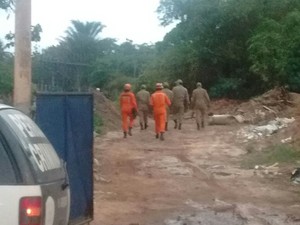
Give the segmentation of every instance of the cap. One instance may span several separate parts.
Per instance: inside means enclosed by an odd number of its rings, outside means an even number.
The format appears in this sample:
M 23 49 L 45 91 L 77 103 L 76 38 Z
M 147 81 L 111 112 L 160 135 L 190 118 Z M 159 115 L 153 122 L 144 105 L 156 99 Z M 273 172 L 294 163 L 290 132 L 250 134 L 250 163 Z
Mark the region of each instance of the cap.
M 169 83 L 168 82 L 164 82 L 163 85 L 163 87 L 168 88 L 169 87 Z
M 183 84 L 183 81 L 180 79 L 179 79 L 175 82 L 178 84 Z
M 196 86 L 197 84 L 197 87 L 202 87 L 202 83 L 201 82 L 197 82 Z
M 131 84 L 128 83 L 124 85 L 124 89 L 125 91 L 129 91 L 131 88 Z
M 142 84 L 141 87 L 141 89 L 146 89 L 146 85 L 144 84 Z

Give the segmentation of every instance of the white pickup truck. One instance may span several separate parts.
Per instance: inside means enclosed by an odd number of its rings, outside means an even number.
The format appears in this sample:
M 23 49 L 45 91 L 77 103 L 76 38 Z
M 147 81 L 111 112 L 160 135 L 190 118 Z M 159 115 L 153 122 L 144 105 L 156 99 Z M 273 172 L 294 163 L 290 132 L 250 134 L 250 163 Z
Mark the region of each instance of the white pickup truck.
M 68 225 L 70 209 L 70 192 L 67 175 L 64 163 L 59 158 L 49 141 L 38 127 L 31 119 L 21 112 L 9 106 L 0 104 L 0 225 Z

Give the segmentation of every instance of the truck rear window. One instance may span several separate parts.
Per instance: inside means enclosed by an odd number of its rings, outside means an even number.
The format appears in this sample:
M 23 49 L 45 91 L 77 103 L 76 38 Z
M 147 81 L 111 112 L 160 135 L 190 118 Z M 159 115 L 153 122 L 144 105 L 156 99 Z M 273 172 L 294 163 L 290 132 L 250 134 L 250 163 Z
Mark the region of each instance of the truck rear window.
M 34 170 L 39 182 L 43 182 L 50 181 L 54 179 L 61 179 L 65 177 L 65 173 L 61 162 L 53 147 L 43 133 L 39 128 L 29 117 L 22 113 L 16 110 L 12 109 L 2 110 L 0 115 L 8 124 L 12 129 L 15 134 L 18 138 L 22 147 Z
M 7 152 L 2 142 L 3 141 L 1 137 L 0 138 L 0 178 L 0 185 L 7 185 L 16 184 L 17 182 L 16 176 L 12 162 L 9 157 Z

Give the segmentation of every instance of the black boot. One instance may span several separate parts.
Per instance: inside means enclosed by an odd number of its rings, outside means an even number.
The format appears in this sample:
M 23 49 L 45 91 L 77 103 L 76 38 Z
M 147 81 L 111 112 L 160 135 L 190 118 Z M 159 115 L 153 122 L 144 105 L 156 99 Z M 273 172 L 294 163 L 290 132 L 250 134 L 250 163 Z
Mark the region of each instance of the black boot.
M 132 131 L 131 133 L 132 127 L 129 127 L 128 135 L 131 136 L 132 136 Z
M 143 130 L 144 130 L 143 124 L 141 122 L 140 124 L 140 129 Z
M 197 123 L 197 130 L 200 130 L 200 125 L 201 124 Z
M 145 122 L 144 129 L 146 130 L 148 126 L 147 122 L 146 124 Z
M 164 133 L 162 131 L 160 134 L 160 140 L 163 141 L 164 141 Z
M 174 128 L 175 129 L 177 129 L 177 120 L 174 120 L 175 125 Z
M 201 127 L 204 128 L 205 126 L 204 121 L 201 122 Z
M 168 131 L 168 122 L 166 122 L 165 125 L 165 131 Z
M 156 137 L 157 140 L 159 138 L 159 134 L 157 133 L 155 137 Z
M 123 134 L 124 134 L 123 138 L 127 138 L 127 132 L 124 131 Z
M 181 130 L 181 123 L 179 123 L 178 129 Z

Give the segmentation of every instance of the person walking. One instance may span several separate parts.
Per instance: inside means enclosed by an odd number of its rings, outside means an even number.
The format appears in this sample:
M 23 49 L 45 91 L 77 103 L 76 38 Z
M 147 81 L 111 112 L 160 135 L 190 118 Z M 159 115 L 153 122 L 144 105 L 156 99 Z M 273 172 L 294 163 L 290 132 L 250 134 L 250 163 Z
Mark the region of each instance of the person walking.
M 150 94 L 146 89 L 146 85 L 142 84 L 144 85 L 141 85 L 141 89 L 136 95 L 138 110 L 139 119 L 141 130 L 147 129 L 148 125 L 149 103 L 150 105 Z
M 175 125 L 174 128 L 176 129 L 178 128 L 180 131 L 182 127 L 182 123 L 185 109 L 189 104 L 189 95 L 187 90 L 184 86 L 183 88 L 183 83 L 180 79 L 175 82 L 176 86 L 172 89 L 173 94 L 172 109 L 173 112 Z
M 166 118 L 166 106 L 170 106 L 171 104 L 170 100 L 166 94 L 162 92 L 163 87 L 162 83 L 157 83 L 156 86 L 156 91 L 151 95 L 150 104 L 153 108 L 153 111 L 155 123 L 155 127 L 156 139 L 160 138 L 160 140 L 164 141 L 164 137 Z
M 191 101 L 192 108 L 195 110 L 196 117 L 197 129 L 200 130 L 200 124 L 201 122 L 201 127 L 204 128 L 206 124 L 207 112 L 210 106 L 210 100 L 209 96 L 207 92 L 203 87 L 202 89 L 202 84 L 199 82 L 197 82 L 196 86 L 198 87 L 197 88 L 193 90 Z
M 134 93 L 131 92 L 131 86 L 129 83 L 124 85 L 124 89 L 119 98 L 121 111 L 122 121 L 122 126 L 124 137 L 125 139 L 127 136 L 127 134 L 131 136 L 132 136 L 132 129 L 134 121 L 134 118 L 137 111 L 137 106 L 136 99 Z M 128 118 L 129 120 L 129 127 L 128 124 Z
M 163 91 L 162 89 L 163 93 L 165 93 L 166 94 L 171 102 L 172 105 L 173 97 L 173 93 L 169 88 L 169 84 L 168 82 L 164 82 L 163 85 Z M 165 129 L 167 132 L 168 128 L 168 123 L 170 116 L 170 110 L 171 112 L 170 108 L 171 110 L 170 106 L 166 105 L 166 118 Z

